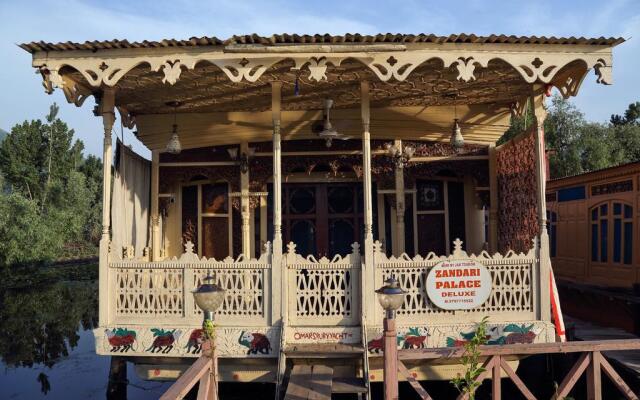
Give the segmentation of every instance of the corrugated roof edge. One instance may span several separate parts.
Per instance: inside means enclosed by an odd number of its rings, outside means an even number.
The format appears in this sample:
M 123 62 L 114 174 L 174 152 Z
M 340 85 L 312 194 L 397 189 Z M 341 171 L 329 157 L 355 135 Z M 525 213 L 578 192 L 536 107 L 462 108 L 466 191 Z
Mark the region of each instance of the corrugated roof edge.
M 243 35 L 235 35 L 225 40 L 213 36 L 193 37 L 187 40 L 167 39 L 155 41 L 130 42 L 126 40 L 86 41 L 82 43 L 71 41 L 55 43 L 41 41 L 19 44 L 18 46 L 28 52 L 33 53 L 40 51 L 62 51 L 85 50 L 93 51 L 109 49 L 144 48 L 194 47 L 203 46 L 216 46 L 234 44 L 259 44 L 267 46 L 282 44 L 312 44 L 323 43 L 327 44 L 372 43 L 453 43 L 538 44 L 587 45 L 596 45 L 615 46 L 626 41 L 621 37 L 597 38 L 573 37 L 561 37 L 500 35 L 478 36 L 471 34 L 454 34 L 447 36 L 439 36 L 432 34 L 390 34 L 365 35 L 348 33 L 344 35 L 317 34 L 313 35 L 283 34 L 277 34 L 266 37 L 255 34 Z
M 550 183 L 554 183 L 559 182 L 564 180 L 568 180 L 582 177 L 587 178 L 592 175 L 605 172 L 610 172 L 619 169 L 639 167 L 640 169 L 640 160 L 636 161 L 632 161 L 612 166 L 590 171 L 585 172 L 577 174 L 569 175 L 562 177 L 550 179 L 546 182 Z

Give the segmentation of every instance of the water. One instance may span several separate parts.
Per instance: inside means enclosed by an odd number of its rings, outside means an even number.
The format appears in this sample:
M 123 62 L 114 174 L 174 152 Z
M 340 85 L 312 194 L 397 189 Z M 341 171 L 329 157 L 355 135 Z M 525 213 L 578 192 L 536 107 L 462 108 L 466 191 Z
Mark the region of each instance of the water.
M 69 283 L 59 283 L 33 289 L 0 291 L 0 399 L 106 399 L 110 361 L 109 357 L 95 355 L 94 338 L 91 329 L 97 326 L 97 282 L 73 282 Z M 171 384 L 141 381 L 135 374 L 133 366 L 129 364 L 127 377 L 128 381 L 126 399 L 131 400 L 157 399 Z

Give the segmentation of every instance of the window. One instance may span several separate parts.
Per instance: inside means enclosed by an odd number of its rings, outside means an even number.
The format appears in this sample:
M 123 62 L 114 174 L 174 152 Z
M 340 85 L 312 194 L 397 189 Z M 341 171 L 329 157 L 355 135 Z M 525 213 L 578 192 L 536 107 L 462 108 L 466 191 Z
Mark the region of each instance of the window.
M 547 211 L 547 229 L 549 237 L 550 256 L 555 258 L 557 250 L 557 213 L 553 211 Z
M 592 208 L 590 213 L 591 225 L 591 260 L 595 262 L 621 264 L 626 264 L 628 265 L 632 263 L 633 250 L 632 246 L 633 240 L 633 211 L 632 206 L 621 202 L 613 201 L 609 201 Z
M 451 244 L 457 237 L 465 242 L 465 214 L 464 183 L 452 180 L 417 180 L 416 185 L 416 228 L 418 253 L 425 255 L 431 251 L 439 255 L 450 253 Z
M 198 254 L 205 257 L 221 260 L 228 256 L 232 253 L 231 226 L 231 212 L 229 204 L 229 187 L 227 183 L 214 183 L 206 181 L 197 181 L 182 187 L 182 222 L 183 242 L 192 241 Z

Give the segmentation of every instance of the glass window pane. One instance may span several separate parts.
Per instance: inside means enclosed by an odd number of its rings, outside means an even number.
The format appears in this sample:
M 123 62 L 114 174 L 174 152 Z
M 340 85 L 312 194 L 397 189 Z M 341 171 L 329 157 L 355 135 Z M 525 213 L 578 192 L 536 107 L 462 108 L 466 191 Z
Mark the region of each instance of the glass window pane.
M 604 204 L 600 206 L 600 216 L 602 217 L 607 215 L 608 213 L 608 204 Z
M 289 205 L 291 214 L 306 214 L 314 212 L 315 204 L 315 189 L 307 187 L 299 187 L 297 188 L 292 188 L 289 193 L 290 203 Z
M 552 212 L 551 215 L 551 220 L 552 222 L 556 222 L 557 220 L 557 214 L 556 212 Z
M 621 262 L 622 238 L 622 222 L 620 218 L 616 218 L 614 221 L 613 256 L 613 261 L 617 263 Z M 615 205 L 614 208 L 615 210 Z
M 591 219 L 593 220 L 597 220 L 598 216 L 598 210 L 597 208 L 593 208 L 591 212 Z
M 346 219 L 340 219 L 329 220 L 329 251 L 328 256 L 331 257 L 338 254 L 343 256 L 351 253 L 352 251 L 351 244 L 356 241 L 354 226 L 352 222 Z
M 557 242 L 557 227 L 556 225 L 552 225 L 550 231 L 550 254 L 551 258 L 556 256 Z
M 598 259 L 598 224 L 592 224 L 592 229 L 591 236 L 592 234 L 591 243 L 591 257 L 592 261 L 597 261 Z
M 354 197 L 353 188 L 346 186 L 337 186 L 328 188 L 327 199 L 328 197 L 328 208 L 330 213 L 342 214 L 343 213 L 352 213 L 354 210 Z
M 608 258 L 608 221 L 605 219 L 601 221 L 600 228 L 600 262 L 607 262 Z
M 225 183 L 218 183 L 214 184 L 208 184 L 202 185 L 202 213 L 209 213 L 226 214 L 228 211 L 228 185 Z
M 613 211 L 614 215 L 620 215 L 622 211 L 622 205 L 619 203 L 614 203 L 613 207 Z
M 208 258 L 214 257 L 217 260 L 221 260 L 228 256 L 229 256 L 229 236 L 228 217 L 203 217 L 202 220 L 202 255 Z
M 198 253 L 198 233 L 197 229 L 198 225 L 198 187 L 194 185 L 190 186 L 184 186 L 182 189 L 182 241 L 183 245 L 190 241 L 194 244 L 194 252 Z
M 296 245 L 296 252 L 302 256 L 313 255 L 317 256 L 316 241 L 316 231 L 314 223 L 309 220 L 297 220 L 291 224 L 291 237 Z
M 432 251 L 437 255 L 445 255 L 446 250 L 445 235 L 445 221 L 444 214 L 425 214 L 421 215 L 418 215 L 417 221 L 418 229 L 418 247 L 420 255 L 425 256 Z
M 626 222 L 624 225 L 624 264 L 632 264 L 633 234 L 633 227 L 632 229 L 633 224 L 630 222 Z
M 417 208 L 419 211 L 438 210 L 444 210 L 444 202 L 443 181 L 417 181 Z
M 632 207 L 628 205 L 625 205 L 624 208 L 624 218 L 632 218 Z

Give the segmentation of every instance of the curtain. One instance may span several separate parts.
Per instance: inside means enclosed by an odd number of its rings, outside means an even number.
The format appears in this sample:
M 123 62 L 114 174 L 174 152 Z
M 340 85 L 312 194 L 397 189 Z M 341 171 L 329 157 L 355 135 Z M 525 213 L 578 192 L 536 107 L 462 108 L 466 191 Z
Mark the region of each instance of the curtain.
M 149 221 L 150 201 L 151 162 L 136 153 L 130 148 L 126 146 L 118 139 L 116 148 L 115 167 L 112 198 L 111 218 L 112 224 L 112 247 L 119 252 L 125 247 L 133 246 L 135 257 L 141 257 L 145 248 L 148 244 L 150 235 L 149 231 L 150 227 Z

